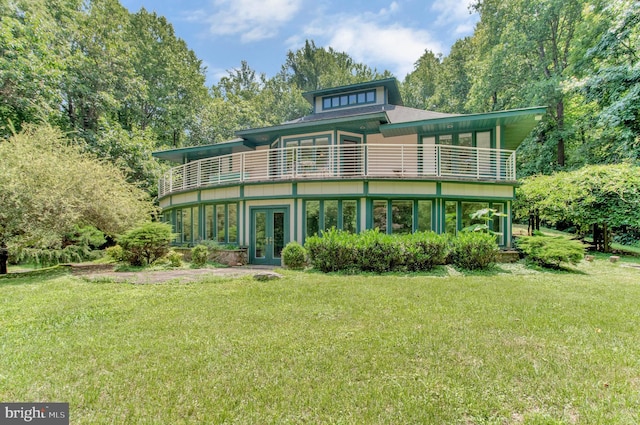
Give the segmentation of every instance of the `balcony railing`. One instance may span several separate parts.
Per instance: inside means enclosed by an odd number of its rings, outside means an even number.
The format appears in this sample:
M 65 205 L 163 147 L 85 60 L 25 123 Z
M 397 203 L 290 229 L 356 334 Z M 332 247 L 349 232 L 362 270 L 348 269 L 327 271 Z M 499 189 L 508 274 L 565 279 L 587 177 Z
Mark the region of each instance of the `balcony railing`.
M 512 181 L 516 180 L 515 151 L 443 145 L 406 145 L 360 144 L 333 146 L 326 145 L 294 147 L 246 152 L 198 160 L 171 169 L 159 180 L 159 196 L 197 188 L 246 182 L 271 181 L 297 179 L 388 178 L 421 179 L 443 178 Z

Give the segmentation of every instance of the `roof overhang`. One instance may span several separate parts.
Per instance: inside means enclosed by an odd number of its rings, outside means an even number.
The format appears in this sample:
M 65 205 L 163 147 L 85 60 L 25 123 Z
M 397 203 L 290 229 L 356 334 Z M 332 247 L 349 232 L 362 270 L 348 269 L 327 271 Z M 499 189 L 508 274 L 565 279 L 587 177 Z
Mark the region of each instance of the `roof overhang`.
M 200 159 L 219 156 L 248 151 L 255 150 L 255 145 L 242 139 L 236 139 L 229 141 L 216 144 L 212 144 L 160 151 L 152 152 L 153 156 L 159 159 L 170 161 L 176 163 L 184 163 Z
M 321 120 L 303 121 L 264 128 L 243 130 L 235 133 L 239 137 L 245 139 L 255 146 L 269 144 L 279 137 L 284 136 L 299 134 L 303 132 L 308 133 L 326 131 L 331 131 L 337 128 L 346 131 L 350 131 L 359 133 L 368 132 L 377 132 L 381 124 L 388 122 L 387 114 L 383 111 L 370 114 L 365 114 L 358 116 L 350 116 Z
M 472 131 L 484 129 L 493 129 L 500 125 L 503 136 L 504 144 L 503 148 L 515 150 L 542 118 L 546 112 L 546 107 L 532 107 L 512 110 L 475 114 L 471 114 L 402 123 L 381 125 L 380 130 L 384 137 L 390 137 L 414 134 L 427 134 Z

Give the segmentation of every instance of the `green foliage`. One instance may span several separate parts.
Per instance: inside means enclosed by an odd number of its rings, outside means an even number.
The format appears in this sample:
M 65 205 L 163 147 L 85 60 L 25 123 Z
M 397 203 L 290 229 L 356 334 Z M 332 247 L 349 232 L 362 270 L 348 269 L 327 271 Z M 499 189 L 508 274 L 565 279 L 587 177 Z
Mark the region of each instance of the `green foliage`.
M 562 263 L 576 264 L 581 261 L 584 256 L 584 245 L 579 241 L 560 236 L 555 237 L 543 236 L 533 236 L 521 237 L 517 239 L 517 247 L 525 253 L 528 259 L 544 267 L 551 267 L 556 268 L 560 267 Z
M 105 255 L 118 263 L 127 261 L 127 254 L 123 248 L 119 245 L 115 245 L 105 249 Z
M 94 241 L 98 236 L 94 230 L 86 230 L 91 226 L 103 233 L 112 236 L 122 232 L 151 215 L 155 209 L 144 192 L 128 183 L 117 167 L 82 153 L 63 136 L 59 130 L 44 126 L 40 127 L 28 127 L 20 133 L 0 143 L 0 180 L 2 187 L 0 194 L 0 248 L 6 247 L 15 256 L 24 249 L 37 250 L 60 250 L 72 244 L 98 244 Z
M 322 236 L 314 236 L 307 238 L 305 243 L 311 264 L 317 269 L 324 272 L 341 271 L 359 271 L 379 273 L 394 271 L 423 271 L 430 270 L 437 265 L 444 264 L 448 250 L 448 235 L 438 235 L 432 232 L 417 232 L 413 234 L 401 235 L 389 235 L 382 233 L 377 229 L 368 230 L 358 234 L 340 231 L 333 228 L 324 232 Z
M 158 222 L 148 222 L 130 230 L 118 238 L 118 242 L 126 252 L 127 261 L 133 266 L 148 265 L 167 254 L 171 241 L 175 236 L 172 232 L 172 228 L 170 224 Z
M 488 233 L 476 232 L 460 232 L 457 236 L 451 239 L 451 244 L 450 259 L 453 264 L 458 267 L 469 270 L 475 270 L 486 269 L 495 263 L 499 249 L 494 236 Z
M 165 258 L 169 261 L 169 265 L 174 268 L 178 268 L 182 266 L 182 262 L 183 254 L 172 249 L 170 249 L 165 256 Z
M 284 265 L 292 269 L 297 270 L 301 270 L 305 268 L 306 264 L 306 260 L 307 252 L 305 248 L 294 240 L 286 245 L 282 252 L 282 257 Z
M 517 199 L 514 208 L 518 217 L 523 218 L 527 216 L 530 209 L 538 209 L 542 219 L 553 225 L 560 222 L 576 226 L 580 233 L 586 233 L 593 224 L 606 225 L 613 229 L 624 227 L 640 230 L 640 168 L 626 164 L 587 166 L 571 172 L 561 172 L 548 176 L 536 176 L 525 179 L 522 185 L 517 190 Z
M 201 267 L 205 266 L 208 260 L 209 254 L 209 250 L 207 246 L 203 244 L 199 244 L 191 249 L 191 262 L 193 266 L 197 267 Z

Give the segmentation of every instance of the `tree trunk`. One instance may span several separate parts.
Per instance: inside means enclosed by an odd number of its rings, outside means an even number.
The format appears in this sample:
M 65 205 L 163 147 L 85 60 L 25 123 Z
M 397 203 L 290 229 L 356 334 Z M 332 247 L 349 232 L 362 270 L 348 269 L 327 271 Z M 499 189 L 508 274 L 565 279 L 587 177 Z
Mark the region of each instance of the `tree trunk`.
M 7 265 L 8 261 L 8 251 L 5 245 L 3 244 L 4 245 L 0 245 L 0 275 L 3 275 L 8 273 L 8 269 Z
M 563 130 L 564 132 L 564 104 L 562 99 L 557 104 L 556 108 L 558 129 L 559 133 L 559 137 L 557 149 L 557 164 L 562 167 L 565 165 L 565 144 Z
M 607 252 L 611 252 L 610 239 L 610 232 L 608 227 L 606 223 L 604 223 L 603 226 L 603 251 L 609 253 Z

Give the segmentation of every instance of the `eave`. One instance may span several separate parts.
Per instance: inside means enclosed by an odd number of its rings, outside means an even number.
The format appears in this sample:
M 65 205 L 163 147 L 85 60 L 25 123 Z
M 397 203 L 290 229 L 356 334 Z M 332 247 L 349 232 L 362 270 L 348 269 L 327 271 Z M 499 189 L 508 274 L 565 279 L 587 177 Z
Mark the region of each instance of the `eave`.
M 532 107 L 513 110 L 445 117 L 420 121 L 381 125 L 380 130 L 384 137 L 390 137 L 419 134 L 455 133 L 485 129 L 493 129 L 500 125 L 504 140 L 503 148 L 515 150 L 520 143 L 524 140 L 546 112 L 546 107 Z
M 227 142 L 189 147 L 160 151 L 153 152 L 152 155 L 157 158 L 180 164 L 205 158 L 225 155 L 255 150 L 255 146 L 249 142 L 241 139 L 235 139 Z

